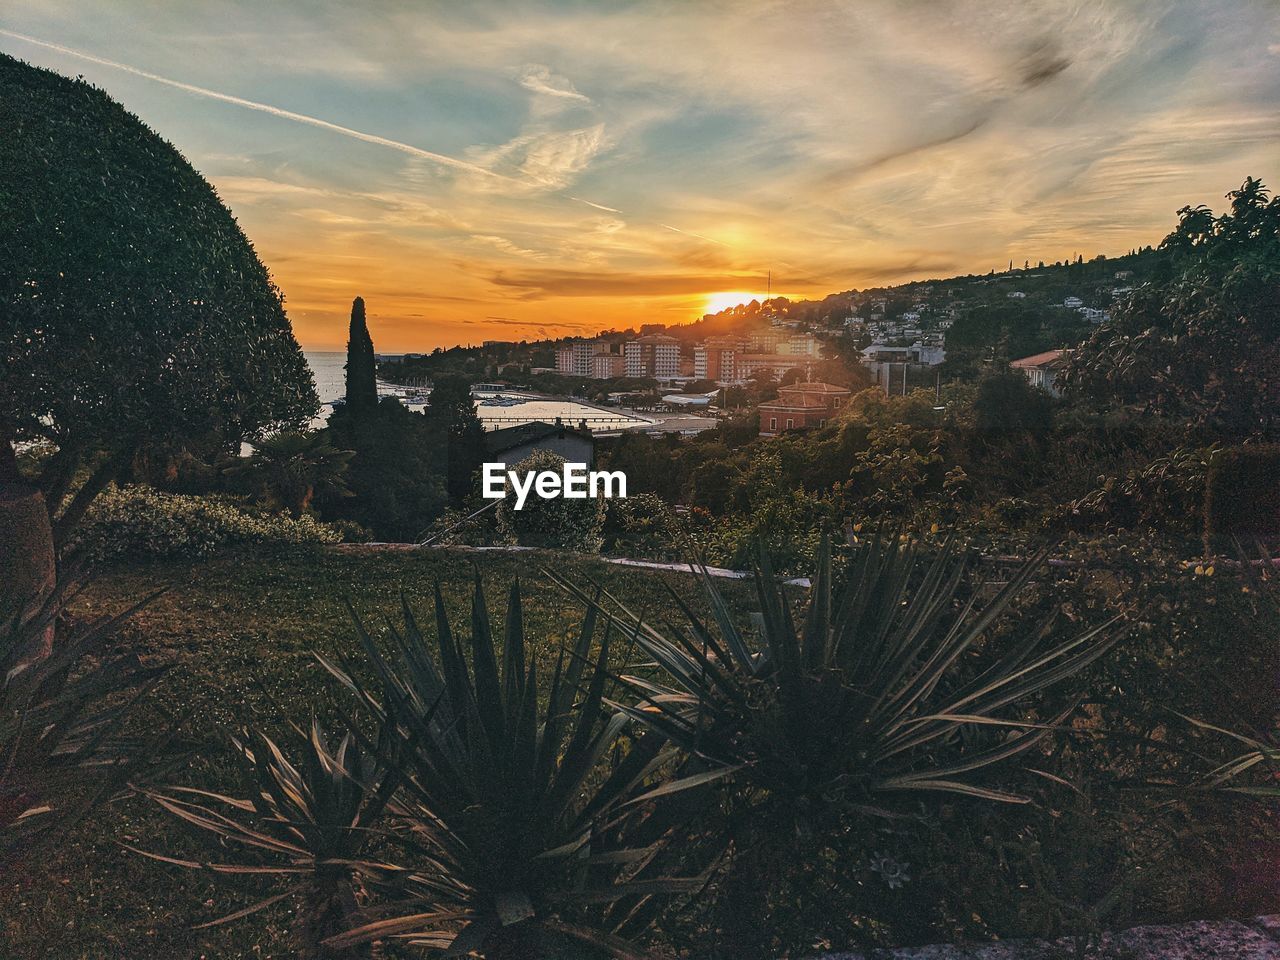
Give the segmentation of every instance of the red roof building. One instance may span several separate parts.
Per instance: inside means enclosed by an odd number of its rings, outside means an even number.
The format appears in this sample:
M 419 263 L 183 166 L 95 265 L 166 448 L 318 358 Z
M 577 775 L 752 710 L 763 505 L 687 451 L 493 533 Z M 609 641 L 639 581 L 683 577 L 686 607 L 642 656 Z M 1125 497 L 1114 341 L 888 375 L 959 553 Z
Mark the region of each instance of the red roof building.
M 1059 396 L 1061 392 L 1057 381 L 1070 360 L 1070 350 L 1053 350 L 1012 361 L 1010 367 L 1024 374 L 1032 385 L 1045 390 L 1054 396 Z
M 823 425 L 848 402 L 852 392 L 845 388 L 822 382 L 802 382 L 779 388 L 777 400 L 759 405 L 760 427 L 760 436 L 775 436 L 787 430 L 805 429 Z

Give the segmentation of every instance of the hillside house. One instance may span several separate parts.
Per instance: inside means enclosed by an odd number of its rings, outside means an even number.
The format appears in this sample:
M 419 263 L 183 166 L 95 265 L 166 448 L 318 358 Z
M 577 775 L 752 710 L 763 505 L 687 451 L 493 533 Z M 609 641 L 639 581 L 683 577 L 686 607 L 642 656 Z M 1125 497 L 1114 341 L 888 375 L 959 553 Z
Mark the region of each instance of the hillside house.
M 1070 350 L 1053 350 L 1012 361 L 1011 368 L 1023 373 L 1031 384 L 1057 397 L 1061 395 L 1059 379 L 1070 358 Z
M 791 385 L 779 388 L 777 400 L 759 405 L 760 436 L 775 436 L 784 431 L 822 426 L 848 402 L 851 396 L 851 391 L 843 387 L 821 382 L 799 382 Z

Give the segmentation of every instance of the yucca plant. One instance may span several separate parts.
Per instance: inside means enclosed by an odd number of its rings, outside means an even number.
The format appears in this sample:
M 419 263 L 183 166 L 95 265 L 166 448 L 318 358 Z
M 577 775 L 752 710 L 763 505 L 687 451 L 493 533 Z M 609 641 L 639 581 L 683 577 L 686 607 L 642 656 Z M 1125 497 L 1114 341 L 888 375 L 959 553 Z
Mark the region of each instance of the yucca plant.
M 1179 718 L 1201 731 L 1234 741 L 1244 747 L 1243 751 L 1221 763 L 1194 780 L 1191 786 L 1196 789 L 1216 790 L 1269 799 L 1280 798 L 1280 737 L 1274 732 L 1264 737 L 1234 731 L 1187 716 L 1178 714 Z
M 985 782 L 985 774 L 1034 747 L 1069 715 L 1069 708 L 1046 709 L 1037 695 L 1101 657 L 1120 637 L 1114 620 L 1065 642 L 1051 642 L 1052 618 L 1028 624 L 994 649 L 981 648 L 1046 557 L 1042 552 L 1023 565 L 1002 586 L 974 584 L 952 541 L 929 557 L 920 545 L 889 535 L 854 543 L 842 577 L 834 577 L 829 544 L 823 543 L 803 617 L 797 624 L 790 601 L 763 551 L 753 577 L 758 610 L 753 630 L 739 624 L 705 567 L 700 577 L 715 626 L 704 622 L 673 589 L 670 598 L 682 622 L 651 626 L 607 594 L 599 601 L 610 621 L 650 662 L 620 677 L 629 692 L 615 702 L 619 711 L 683 749 L 684 764 L 663 791 L 692 795 L 705 812 L 681 849 L 690 867 L 709 866 L 731 846 L 714 892 L 716 940 L 734 956 L 771 956 L 777 931 L 767 921 L 780 903 L 790 903 L 820 860 L 869 858 L 871 872 L 893 858 L 871 856 L 877 836 L 902 829 L 924 811 L 920 801 L 930 795 L 959 794 L 988 801 L 1017 802 L 1024 798 Z M 581 588 L 561 579 L 560 584 L 584 602 L 595 602 Z
M 1027 625 L 977 668 L 968 661 L 1046 559 L 1044 550 L 1026 562 L 984 603 L 982 590 L 968 584 L 966 565 L 949 540 L 932 556 L 895 536 L 876 536 L 855 544 L 843 577 L 835 582 L 829 546 L 823 546 L 801 625 L 795 623 L 790 604 L 763 551 L 754 576 L 759 643 L 734 620 L 721 593 L 704 569 L 701 578 L 717 629 L 713 630 L 672 590 L 673 601 L 685 619 L 662 633 L 612 600 L 609 620 L 651 658 L 657 671 L 624 676 L 636 699 L 617 703 L 622 712 L 665 736 L 711 770 L 732 768 L 736 782 L 760 789 L 801 816 L 821 806 L 854 804 L 877 809 L 904 792 L 942 791 L 1013 803 L 1022 797 L 984 784 L 978 779 L 998 764 L 1033 748 L 1069 711 L 1033 719 L 1025 714 L 1034 697 L 1100 658 L 1121 636 L 1116 617 L 1065 642 L 1048 644 L 1053 617 Z M 983 728 L 993 728 L 1003 735 L 974 749 Z M 565 588 L 590 601 L 580 589 L 564 582 Z
M 403 606 L 403 628 L 388 631 L 393 649 L 387 656 L 357 621 L 359 635 L 377 683 L 371 688 L 351 663 L 325 665 L 380 722 L 379 747 L 402 781 L 390 813 L 409 876 L 381 891 L 390 902 L 373 922 L 332 942 L 344 945 L 379 936 L 462 956 L 473 952 L 491 960 L 535 960 L 558 942 L 576 941 L 619 957 L 637 957 L 641 951 L 593 920 L 592 908 L 628 897 L 644 897 L 693 889 L 703 880 L 655 877 L 631 881 L 660 850 L 662 837 L 650 837 L 640 846 L 627 844 L 632 824 L 643 816 L 643 805 L 629 804 L 667 761 L 661 736 L 647 734 L 626 744 L 627 716 L 606 708 L 611 631 L 607 626 L 594 654 L 597 612 L 589 606 L 572 650 L 560 650 L 549 679 L 539 676 L 537 652 L 527 649 L 519 583 L 511 586 L 500 655 L 478 574 L 472 602 L 468 653 L 452 627 L 438 585 L 435 594 L 436 656 L 432 656 L 411 610 Z
M 290 879 L 287 889 L 203 926 L 215 926 L 243 918 L 289 898 L 296 902 L 293 945 L 300 960 L 369 958 L 371 951 L 368 942 L 335 950 L 325 942 L 356 925 L 365 882 L 375 878 L 389 884 L 402 870 L 367 855 L 378 836 L 377 826 L 397 783 L 347 732 L 335 745 L 315 720 L 307 734 L 298 736 L 292 750 L 301 759 L 295 764 L 273 740 L 257 730 L 232 739 L 235 755 L 256 792 L 243 799 L 200 789 L 177 787 L 147 793 L 161 808 L 190 825 L 214 836 L 230 859 L 220 862 L 182 859 L 139 849 L 135 852 L 169 864 L 206 871 L 228 878 L 274 876 Z
M 123 623 L 154 597 L 149 597 L 116 616 L 63 629 L 49 654 L 42 654 L 42 640 L 84 584 L 80 578 L 69 574 L 35 612 L 0 623 L 0 869 L 11 869 L 42 835 L 65 831 L 80 817 L 124 786 L 128 779 L 141 779 L 163 752 L 159 749 L 163 736 L 145 739 L 127 735 L 123 726 L 134 708 L 164 672 L 164 667 L 144 667 L 135 654 L 111 648 Z

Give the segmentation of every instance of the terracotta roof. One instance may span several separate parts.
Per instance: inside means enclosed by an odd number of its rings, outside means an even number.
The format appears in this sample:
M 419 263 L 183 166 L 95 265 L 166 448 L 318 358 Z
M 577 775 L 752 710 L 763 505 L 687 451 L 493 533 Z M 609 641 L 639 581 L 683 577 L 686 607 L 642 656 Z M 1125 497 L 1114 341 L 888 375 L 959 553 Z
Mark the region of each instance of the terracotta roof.
M 1069 358 L 1069 351 L 1063 350 L 1053 350 L 1012 361 L 1010 366 L 1020 369 L 1063 366 Z

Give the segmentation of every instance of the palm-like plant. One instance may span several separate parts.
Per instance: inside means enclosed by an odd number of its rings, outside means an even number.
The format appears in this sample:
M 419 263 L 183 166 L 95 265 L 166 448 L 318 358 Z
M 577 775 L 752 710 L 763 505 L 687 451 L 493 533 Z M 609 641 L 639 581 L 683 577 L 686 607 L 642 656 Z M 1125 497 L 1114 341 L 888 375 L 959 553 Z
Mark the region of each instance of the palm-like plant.
M 213 926 L 237 920 L 289 898 L 298 900 L 293 942 L 299 959 L 370 957 L 368 943 L 332 951 L 324 942 L 356 925 L 363 883 L 375 877 L 389 884 L 401 870 L 365 855 L 377 835 L 376 826 L 396 784 L 348 733 L 333 747 L 319 724 L 313 721 L 309 734 L 297 737 L 301 762 L 295 766 L 273 740 L 257 731 L 232 740 L 236 755 L 257 792 L 246 800 L 190 787 L 148 792 L 163 809 L 198 829 L 215 835 L 225 850 L 234 851 L 233 862 L 190 861 L 139 850 L 143 855 L 171 864 L 230 877 L 285 876 L 294 882 L 285 890 L 204 926 Z
M 296 519 L 309 508 L 316 494 L 345 497 L 352 495 L 343 478 L 348 464 L 354 455 L 353 451 L 338 449 L 331 445 L 324 433 L 316 431 L 282 431 L 270 435 L 257 442 L 250 457 L 227 470 L 231 476 L 246 476 L 267 503 L 276 508 L 286 510 Z
M 380 919 L 333 941 L 341 945 L 380 936 L 461 955 L 476 951 L 490 960 L 537 958 L 545 941 L 577 940 L 622 957 L 639 955 L 631 944 L 579 918 L 589 905 L 691 889 L 702 881 L 659 877 L 634 879 L 661 847 L 661 838 L 651 838 L 642 846 L 628 846 L 627 837 L 640 808 L 628 805 L 640 788 L 667 760 L 661 736 L 645 736 L 630 745 L 624 757 L 607 770 L 606 758 L 621 747 L 627 716 L 606 709 L 610 631 L 607 627 L 593 657 L 596 611 L 589 607 L 572 651 L 561 650 L 549 682 L 539 678 L 535 657 L 527 652 L 519 584 L 511 586 L 500 661 L 478 575 L 472 602 L 469 659 L 450 624 L 438 586 L 434 595 L 438 659 L 431 657 L 411 611 L 404 605 L 404 631 L 390 630 L 394 653 L 388 659 L 362 627 L 358 633 L 378 681 L 375 693 L 349 664 L 326 666 L 380 722 L 380 748 L 403 781 L 392 810 L 394 829 L 412 873 L 384 891 L 391 903 Z
M 1046 644 L 1053 617 L 1028 626 L 1017 640 L 976 671 L 966 662 L 1046 559 L 1043 551 L 1021 566 L 985 605 L 980 590 L 966 589 L 966 566 L 949 541 L 932 558 L 896 537 L 878 537 L 856 544 L 841 583 L 834 583 L 829 548 L 823 548 L 802 625 L 795 625 L 790 604 L 763 554 L 754 575 L 762 643 L 756 645 L 734 621 L 724 598 L 704 570 L 702 579 L 718 630 L 714 632 L 672 591 L 686 624 L 660 633 L 614 601 L 609 619 L 656 662 L 657 675 L 624 677 L 639 702 L 618 704 L 624 713 L 670 739 L 709 770 L 733 769 L 736 782 L 753 787 L 802 818 L 819 808 L 851 805 L 882 809 L 892 795 L 910 791 L 947 791 L 995 801 L 1021 801 L 1019 796 L 978 783 L 977 776 L 1033 747 L 1068 714 L 1031 720 L 1027 715 L 1032 698 L 1101 657 L 1121 636 L 1114 619 L 1062 643 Z M 983 728 L 999 730 L 1004 736 L 975 747 Z M 567 589 L 588 600 L 579 588 L 563 582 Z M 708 774 L 695 774 L 688 783 L 701 783 Z
M 787 885 L 798 877 L 797 842 L 812 843 L 810 864 L 829 856 L 850 857 L 876 832 L 917 817 L 922 797 L 943 792 L 1012 803 L 1023 799 L 977 779 L 991 768 L 1031 749 L 1070 712 L 1032 712 L 1035 695 L 1099 658 L 1120 636 L 1110 623 L 1063 643 L 1050 643 L 1050 622 L 1031 623 L 1025 634 L 982 662 L 977 650 L 1045 558 L 1042 553 L 1023 566 L 987 601 L 967 581 L 965 564 L 949 542 L 933 558 L 895 536 L 857 543 L 839 584 L 834 579 L 829 547 L 824 543 L 801 624 L 763 553 L 755 571 L 756 639 L 736 623 L 725 600 L 704 568 L 701 577 L 715 625 L 705 624 L 673 590 L 673 604 L 684 620 L 660 632 L 608 597 L 608 619 L 652 661 L 649 668 L 621 677 L 630 694 L 617 709 L 681 748 L 686 759 L 672 781 L 659 788 L 705 810 L 681 849 L 689 863 L 710 866 L 730 850 L 714 899 L 718 942 L 736 956 L 770 956 L 776 931 L 766 922 L 777 905 L 798 895 Z M 582 590 L 563 580 L 560 585 L 588 602 Z M 712 821 L 719 810 L 728 814 L 723 824 Z M 728 786 L 717 802 L 715 786 Z
M 133 708 L 162 674 L 164 667 L 145 667 L 134 653 L 113 651 L 109 646 L 123 623 L 154 597 L 150 597 L 118 615 L 64 631 L 49 654 L 41 655 L 42 639 L 83 585 L 79 578 L 69 574 L 40 608 L 24 618 L 16 616 L 0 626 L 0 866 L 8 866 L 46 832 L 65 829 L 130 779 L 140 779 L 151 759 L 159 755 L 157 740 L 146 743 L 126 735 L 122 729 Z

